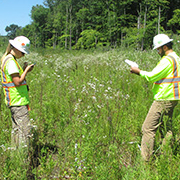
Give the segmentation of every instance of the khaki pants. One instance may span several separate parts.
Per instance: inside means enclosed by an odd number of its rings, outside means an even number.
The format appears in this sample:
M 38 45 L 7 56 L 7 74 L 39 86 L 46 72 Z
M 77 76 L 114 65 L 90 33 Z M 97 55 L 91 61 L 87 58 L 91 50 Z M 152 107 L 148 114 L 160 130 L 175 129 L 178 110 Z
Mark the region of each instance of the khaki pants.
M 153 152 L 154 142 L 156 132 L 158 127 L 163 125 L 163 115 L 167 115 L 169 117 L 165 128 L 168 136 L 168 134 L 173 134 L 171 133 L 172 127 L 172 120 L 173 110 L 176 105 L 177 105 L 178 101 L 154 101 L 150 109 L 144 122 L 142 126 L 142 133 L 143 133 L 141 145 L 141 154 L 143 158 L 145 161 L 149 161 L 149 159 L 151 156 Z
M 15 146 L 16 148 L 25 147 L 29 146 L 29 140 L 31 136 L 31 128 L 30 121 L 29 117 L 28 110 L 27 106 L 13 106 L 11 107 L 10 107 L 12 119 L 12 129 L 11 136 L 12 146 Z

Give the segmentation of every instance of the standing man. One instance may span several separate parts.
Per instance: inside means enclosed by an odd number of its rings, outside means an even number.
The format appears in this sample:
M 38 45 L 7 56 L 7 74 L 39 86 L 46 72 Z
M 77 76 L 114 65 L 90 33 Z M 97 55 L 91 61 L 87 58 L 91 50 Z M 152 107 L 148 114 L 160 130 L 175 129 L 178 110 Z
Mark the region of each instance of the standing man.
M 161 56 L 161 60 L 159 61 L 157 65 L 151 72 L 143 71 L 135 67 L 131 67 L 131 72 L 139 75 L 149 81 L 154 83 L 152 89 L 154 97 L 154 100 L 150 109 L 142 126 L 142 133 L 143 133 L 141 145 L 141 155 L 145 161 L 149 161 L 150 158 L 153 152 L 154 142 L 155 136 L 157 129 L 160 125 L 163 126 L 163 115 L 168 115 L 169 118 L 165 128 L 167 131 L 164 140 L 168 137 L 172 136 L 172 116 L 174 107 L 175 107 L 180 99 L 180 58 L 172 49 L 173 42 L 172 44 L 173 39 L 170 39 L 167 35 L 163 34 L 159 34 L 154 37 L 153 41 L 154 47 L 153 49 L 157 49 L 158 54 Z

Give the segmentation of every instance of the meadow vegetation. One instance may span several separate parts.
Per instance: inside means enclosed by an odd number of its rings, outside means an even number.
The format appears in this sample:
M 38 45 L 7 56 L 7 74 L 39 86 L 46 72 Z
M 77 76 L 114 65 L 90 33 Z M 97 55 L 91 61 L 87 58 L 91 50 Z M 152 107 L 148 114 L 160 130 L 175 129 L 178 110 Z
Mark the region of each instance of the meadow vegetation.
M 179 112 L 180 104 L 175 109 L 173 121 L 174 139 L 171 143 L 171 148 L 167 147 L 161 152 L 159 133 L 156 136 L 154 159 L 149 163 L 144 163 L 141 158 L 140 154 L 141 132 L 141 127 L 151 104 L 153 100 L 151 90 L 152 84 L 143 79 L 138 76 L 131 74 L 129 66 L 123 62 L 126 59 L 136 61 L 141 69 L 150 70 L 155 66 L 160 58 L 156 51 L 149 50 L 145 51 L 140 51 L 124 48 L 119 49 L 109 49 L 78 51 L 35 51 L 19 60 L 21 64 L 26 60 L 29 64 L 36 62 L 36 66 L 32 72 L 28 74 L 27 81 L 30 89 L 29 93 L 31 101 L 30 107 L 31 107 L 30 115 L 32 124 L 34 128 L 34 138 L 30 155 L 30 164 L 24 163 L 21 155 L 10 148 L 11 142 L 11 122 L 9 109 L 4 105 L 4 97 L 1 86 L 0 102 L 0 179 L 48 179 L 66 179 L 121 180 L 138 179 L 136 180 L 180 179 L 180 142 L 179 138 L 180 134 L 180 116 Z

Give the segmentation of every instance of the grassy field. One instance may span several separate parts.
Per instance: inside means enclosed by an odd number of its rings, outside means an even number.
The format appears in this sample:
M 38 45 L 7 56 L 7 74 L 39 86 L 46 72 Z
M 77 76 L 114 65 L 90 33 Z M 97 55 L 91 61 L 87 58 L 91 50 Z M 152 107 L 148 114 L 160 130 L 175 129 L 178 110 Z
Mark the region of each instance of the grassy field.
M 180 179 L 180 152 L 178 136 L 180 135 L 179 111 L 180 105 L 176 107 L 173 120 L 174 136 L 174 140 L 170 148 L 167 147 L 163 153 L 160 152 L 160 142 L 159 133 L 157 133 L 155 145 L 155 158 L 152 162 L 145 164 L 140 157 L 141 127 L 152 102 L 151 84 L 140 77 L 130 73 L 129 68 L 124 62 L 126 58 L 137 62 L 141 69 L 150 71 L 156 64 L 160 58 L 155 51 L 138 51 L 127 49 L 111 49 L 113 50 L 85 51 L 63 51 L 55 52 L 51 51 L 41 52 L 34 52 L 18 61 L 22 64 L 24 60 L 30 63 L 36 62 L 36 66 L 32 72 L 28 74 L 27 79 L 30 89 L 31 109 L 30 113 L 31 121 L 34 127 L 34 141 L 32 142 L 31 159 L 30 165 L 24 164 L 22 158 L 18 152 L 10 149 L 11 133 L 11 122 L 9 109 L 5 105 L 1 87 L 0 102 L 0 155 L 0 179 L 16 180 L 33 179 L 82 179 L 86 180 L 90 179 L 95 180 L 129 180 L 133 179 L 140 180 L 157 180 Z

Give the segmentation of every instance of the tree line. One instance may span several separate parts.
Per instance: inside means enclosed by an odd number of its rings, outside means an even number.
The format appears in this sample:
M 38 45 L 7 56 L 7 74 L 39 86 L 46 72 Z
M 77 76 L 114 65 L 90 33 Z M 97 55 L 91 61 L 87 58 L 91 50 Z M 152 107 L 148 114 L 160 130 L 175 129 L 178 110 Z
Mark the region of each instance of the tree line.
M 159 33 L 166 33 L 171 36 L 173 33 L 178 34 L 180 25 L 180 0 L 90 0 L 44 0 L 44 5 L 37 5 L 32 7 L 31 14 L 32 23 L 22 28 L 17 25 L 12 24 L 6 28 L 9 38 L 13 38 L 14 36 L 21 35 L 27 36 L 31 41 L 34 47 L 52 48 L 73 49 L 82 49 L 95 48 L 101 46 L 106 46 L 117 47 L 121 46 L 126 47 L 132 46 L 138 49 L 143 50 L 147 48 L 151 48 L 153 36 Z

